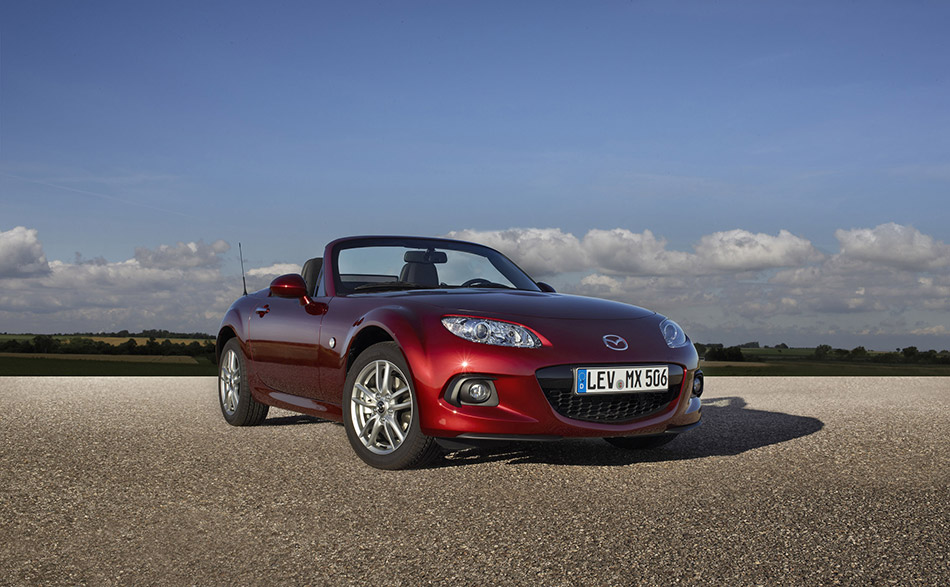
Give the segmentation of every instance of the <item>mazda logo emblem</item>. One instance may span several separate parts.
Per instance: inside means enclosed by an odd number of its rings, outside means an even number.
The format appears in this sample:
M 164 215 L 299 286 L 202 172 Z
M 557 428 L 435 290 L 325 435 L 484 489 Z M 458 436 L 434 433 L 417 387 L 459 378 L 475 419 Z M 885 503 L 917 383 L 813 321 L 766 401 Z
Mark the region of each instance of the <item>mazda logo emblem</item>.
M 628 349 L 628 345 L 625 339 L 618 335 L 613 334 L 609 334 L 602 337 L 607 348 L 617 351 L 623 351 Z

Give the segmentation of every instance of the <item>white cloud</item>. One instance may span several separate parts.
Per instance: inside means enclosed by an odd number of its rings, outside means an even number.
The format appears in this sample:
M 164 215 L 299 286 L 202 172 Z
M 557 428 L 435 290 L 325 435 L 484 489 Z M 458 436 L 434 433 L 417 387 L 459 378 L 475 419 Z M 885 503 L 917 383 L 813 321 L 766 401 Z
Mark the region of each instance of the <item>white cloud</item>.
M 173 246 L 163 245 L 154 250 L 137 247 L 134 258 L 116 262 L 99 259 L 84 262 L 79 254 L 73 264 L 56 260 L 47 263 L 36 230 L 14 229 L 18 250 L 26 249 L 33 252 L 27 258 L 40 259 L 46 270 L 29 274 L 0 272 L 0 323 L 9 331 L 63 332 L 155 328 L 189 331 L 214 331 L 229 304 L 240 295 L 240 278 L 223 277 L 219 267 L 221 254 L 230 248 L 226 242 L 218 240 L 208 246 L 201 241 Z M 2 259 L 8 259 L 9 250 L 4 239 Z
M 697 254 L 704 267 L 727 272 L 734 271 L 758 271 L 774 268 L 797 266 L 822 259 L 823 255 L 807 240 L 792 234 L 786 230 L 781 230 L 777 236 L 737 229 L 729 231 L 713 233 L 702 237 L 696 247 Z
M 950 266 L 946 244 L 909 226 L 890 224 L 837 231 L 842 250 L 827 256 L 819 254 L 808 240 L 784 230 L 772 235 L 736 229 L 700 237 L 690 251 L 672 249 L 666 239 L 649 231 L 591 229 L 581 238 L 557 228 L 452 232 L 451 237 L 482 242 L 501 250 L 535 277 L 544 276 L 563 292 L 603 297 L 640 305 L 671 316 L 699 334 L 697 340 L 726 342 L 727 335 L 751 340 L 757 335 L 790 338 L 771 342 L 834 343 L 834 336 L 873 348 L 870 337 L 907 336 L 898 345 L 916 344 L 913 337 L 930 337 L 918 346 L 950 346 L 945 318 L 950 310 Z M 241 279 L 235 265 L 230 275 L 222 274 L 222 257 L 230 248 L 226 241 L 180 243 L 135 249 L 134 257 L 116 262 L 102 259 L 47 262 L 36 230 L 20 227 L 0 233 L 0 322 L 6 330 L 46 332 L 154 328 L 213 332 L 227 308 L 241 293 Z M 301 270 L 297 264 L 277 263 L 247 271 L 248 290 L 263 289 L 274 276 Z
M 42 244 L 39 240 L 37 230 L 33 229 L 28 229 L 22 226 L 18 226 L 8 231 L 0 231 L 0 277 L 9 277 L 39 275 L 49 273 L 49 268 Z
M 847 230 L 839 229 L 834 233 L 840 244 L 842 258 L 878 264 L 903 270 L 933 270 L 950 266 L 950 246 L 918 231 L 910 226 L 888 223 L 870 229 L 864 228 Z
M 301 269 L 300 265 L 288 263 L 275 263 L 275 264 L 265 267 L 251 269 L 247 271 L 247 275 L 251 276 L 260 277 L 278 276 L 290 273 L 300 273 Z
M 943 325 L 933 325 L 935 326 L 923 327 L 911 330 L 911 334 L 917 335 L 930 336 L 950 335 L 950 329 Z
M 532 228 L 520 229 L 514 228 L 509 230 L 495 231 L 478 231 L 469 229 L 449 232 L 446 237 L 475 242 L 495 248 L 516 262 L 521 268 L 534 277 L 541 277 L 584 269 L 588 264 L 585 253 L 582 249 L 579 241 L 572 233 L 563 233 L 560 229 L 548 228 L 544 229 Z
M 842 244 L 840 253 L 822 255 L 809 241 L 784 229 L 773 235 L 737 229 L 701 236 L 690 252 L 672 250 L 666 240 L 649 231 L 637 233 L 622 229 L 589 231 L 582 239 L 565 243 L 571 252 L 560 256 L 586 261 L 586 276 L 562 276 L 560 291 L 604 297 L 648 307 L 669 315 L 693 317 L 701 332 L 734 332 L 793 333 L 800 339 L 811 331 L 813 344 L 818 337 L 887 336 L 885 332 L 940 336 L 940 329 L 921 327 L 913 333 L 900 323 L 938 316 L 950 309 L 950 252 L 945 244 L 908 226 L 889 224 L 871 228 L 836 232 Z M 520 242 L 517 229 L 511 229 L 505 240 Z M 517 249 L 510 254 L 516 262 L 521 262 Z M 562 234 L 556 228 L 544 230 Z
M 649 229 L 641 233 L 636 233 L 620 228 L 611 230 L 590 230 L 583 240 L 583 247 L 593 266 L 609 273 L 653 275 L 669 275 L 692 271 L 696 264 L 694 258 L 688 253 L 666 250 L 667 243 L 665 239 L 655 237 Z
M 498 249 L 513 259 L 531 275 L 542 276 L 584 270 L 621 275 L 666 275 L 734 273 L 738 271 L 756 271 L 800 265 L 823 257 L 809 241 L 783 230 L 776 236 L 737 229 L 703 236 L 695 246 L 693 253 L 668 249 L 668 241 L 649 230 L 637 233 L 619 227 L 611 230 L 592 229 L 581 239 L 555 228 L 513 228 L 501 231 L 462 230 L 449 233 L 449 237 L 478 242 Z
M 135 248 L 135 258 L 142 267 L 162 269 L 208 267 L 215 267 L 219 265 L 221 260 L 220 255 L 228 251 L 231 247 L 226 241 L 218 240 L 209 245 L 200 240 L 199 241 L 186 243 L 178 242 L 176 246 L 161 245 L 155 250 L 142 247 Z

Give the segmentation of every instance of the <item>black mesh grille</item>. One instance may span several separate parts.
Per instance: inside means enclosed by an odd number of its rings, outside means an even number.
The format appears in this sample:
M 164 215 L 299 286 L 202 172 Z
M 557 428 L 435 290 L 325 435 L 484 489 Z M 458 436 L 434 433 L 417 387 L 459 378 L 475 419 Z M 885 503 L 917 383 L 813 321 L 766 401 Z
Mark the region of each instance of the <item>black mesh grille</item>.
M 536 372 L 537 379 L 547 399 L 555 411 L 565 417 L 577 420 L 604 423 L 622 423 L 648 416 L 662 410 L 675 400 L 681 389 L 684 373 L 683 368 L 677 365 L 669 365 L 669 385 L 666 391 L 629 393 L 578 395 L 573 392 L 575 365 L 552 367 L 541 369 Z M 595 367 L 599 365 L 584 365 L 584 367 Z

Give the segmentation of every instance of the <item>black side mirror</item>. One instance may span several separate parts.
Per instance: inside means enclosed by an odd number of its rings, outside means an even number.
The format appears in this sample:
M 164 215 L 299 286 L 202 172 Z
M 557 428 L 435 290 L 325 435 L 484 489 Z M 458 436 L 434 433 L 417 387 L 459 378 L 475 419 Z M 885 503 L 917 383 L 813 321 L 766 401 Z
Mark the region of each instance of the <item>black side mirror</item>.
M 541 289 L 542 292 L 552 293 L 556 293 L 556 290 L 550 285 L 544 282 L 537 282 L 537 286 Z

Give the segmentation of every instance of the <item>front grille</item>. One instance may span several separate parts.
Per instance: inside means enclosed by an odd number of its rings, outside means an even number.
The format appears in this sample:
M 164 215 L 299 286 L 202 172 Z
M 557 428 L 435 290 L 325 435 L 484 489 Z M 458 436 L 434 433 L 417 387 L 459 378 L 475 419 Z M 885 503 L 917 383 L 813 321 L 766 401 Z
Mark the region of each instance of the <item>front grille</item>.
M 666 391 L 627 393 L 578 395 L 573 392 L 575 366 L 571 365 L 550 367 L 538 370 L 536 376 L 545 396 L 554 410 L 561 415 L 571 419 L 602 423 L 622 423 L 645 417 L 661 411 L 677 398 L 682 386 L 684 371 L 681 366 L 669 364 L 669 385 Z M 584 367 L 594 367 L 599 365 L 584 365 Z

